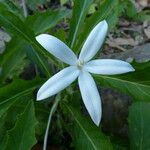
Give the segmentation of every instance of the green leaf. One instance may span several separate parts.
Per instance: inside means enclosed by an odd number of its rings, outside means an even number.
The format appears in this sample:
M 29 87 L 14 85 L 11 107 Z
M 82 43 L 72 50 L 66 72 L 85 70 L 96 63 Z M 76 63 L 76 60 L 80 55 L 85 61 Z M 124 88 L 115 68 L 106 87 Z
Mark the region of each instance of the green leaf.
M 3 146 L 2 145 L 6 146 L 5 145 L 5 143 L 3 144 L 5 137 L 7 131 L 13 128 L 16 122 L 17 118 L 17 116 L 23 112 L 26 106 L 30 99 L 32 99 L 32 96 L 25 96 L 27 97 L 22 97 L 14 99 L 12 102 L 12 104 L 3 115 L 0 116 L 1 121 L 0 124 L 0 145 L 1 149 L 5 149 L 1 147 Z
M 8 10 L 12 12 L 18 16 L 19 18 L 20 16 L 20 19 L 24 20 L 25 19 L 22 12 L 20 8 L 17 7 L 13 1 L 9 0 L 0 0 L 0 4 L 1 2 L 7 11 Z M 0 8 L 1 8 L 1 7 L 0 6 Z
M 91 4 L 93 0 L 74 0 L 73 14 L 70 25 L 69 41 L 71 46 L 71 48 L 73 48 L 77 38 L 78 34 L 81 29 L 81 27 L 84 22 L 84 20 L 89 9 L 90 5 Z
M 146 20 L 148 20 L 150 15 L 150 10 L 145 10 L 144 12 L 144 10 L 140 12 L 139 11 L 138 15 L 135 16 L 133 20 L 143 22 Z
M 2 55 L 0 55 L 0 67 L 2 68 L 0 76 L 0 81 L 3 82 L 4 82 L 6 78 L 11 78 L 14 76 L 18 76 L 23 70 L 26 64 L 27 60 L 25 58 L 27 53 L 27 57 L 33 61 L 41 70 L 44 74 L 44 67 L 49 68 L 48 64 L 47 60 L 45 60 L 45 57 L 39 53 L 36 52 L 31 45 L 27 43 L 27 42 L 16 37 L 13 37 L 11 41 L 6 45 L 6 49 Z M 50 69 L 49 69 L 49 73 L 50 73 Z
M 8 11 L 3 11 L 3 10 L 1 11 L 0 9 L 0 25 L 4 26 L 5 27 L 7 31 L 16 36 L 17 36 L 22 39 L 26 40 L 28 43 L 32 45 L 35 50 L 39 53 L 44 54 L 42 55 L 46 57 L 48 56 L 53 63 L 54 63 L 54 62 L 52 55 L 40 46 L 40 44 L 35 40 L 35 36 L 33 32 L 29 27 L 25 25 L 26 24 L 15 15 L 12 13 Z M 50 75 L 49 70 L 50 69 L 45 66 L 44 65 L 45 74 L 49 77 Z M 0 6 L 2 6 L 1 3 Z
M 49 0 L 28 0 L 26 1 L 28 6 L 29 6 L 31 10 L 35 11 L 38 7 L 39 6 L 45 4 L 47 1 L 51 1 Z
M 73 125 L 72 124 L 71 129 L 73 129 L 73 142 L 77 150 L 112 150 L 112 144 L 110 142 L 109 138 L 103 134 L 99 128 L 94 125 L 91 121 L 81 114 L 80 115 L 81 110 L 78 110 L 71 106 L 72 105 L 66 105 L 65 103 L 65 107 L 68 109 L 69 113 L 70 114 L 71 114 L 74 120 Z
M 126 5 L 125 15 L 130 19 L 137 21 L 141 21 L 142 22 L 146 20 L 146 19 L 150 19 L 149 18 L 150 11 L 143 11 L 143 10 L 139 12 L 135 5 L 135 3 L 131 0 L 126 0 L 125 2 L 124 0 L 124 5 Z
M 0 25 L 4 26 L 9 33 L 10 31 L 10 33 L 20 37 L 28 41 L 29 42 L 34 44 L 36 45 L 38 44 L 34 43 L 35 41 L 35 37 L 33 32 L 30 28 L 26 27 L 23 21 L 14 14 L 11 12 L 7 10 L 4 10 L 6 11 L 0 9 Z M 4 6 L 1 4 L 0 2 L 0 6 Z
M 114 21 L 116 23 L 118 19 L 116 21 L 116 18 L 118 18 L 118 13 L 119 5 L 118 0 L 104 0 L 99 9 L 99 10 L 94 13 L 93 14 L 92 16 L 86 19 L 84 26 L 80 35 L 79 38 L 78 42 L 77 42 L 75 50 L 79 51 L 79 50 L 83 44 L 83 43 L 86 39 L 86 38 L 90 32 L 94 27 L 97 24 L 101 21 L 105 19 L 106 19 L 109 25 L 109 27 L 112 27 L 114 25 Z M 112 21 L 113 19 L 113 23 Z
M 133 103 L 129 110 L 129 116 L 128 120 L 129 124 L 129 136 L 131 149 L 144 150 L 149 150 L 150 146 L 150 127 L 149 129 L 150 121 L 150 116 L 149 118 L 150 110 L 150 103 L 142 102 L 136 102 L 138 103 Z
M 17 79 L 18 80 L 14 80 L 11 84 L 9 84 L 0 88 L 0 116 L 5 112 L 6 112 L 9 107 L 15 102 L 17 98 L 22 97 L 29 95 L 32 95 L 33 90 L 35 90 L 40 84 L 41 86 L 42 81 L 40 79 L 36 79 L 29 81 L 28 81 Z
M 7 85 L 0 88 L 0 103 L 5 101 L 8 100 L 15 98 L 31 93 L 31 91 L 32 91 L 38 87 L 42 82 L 42 80 L 41 79 L 27 80 L 15 79 L 17 80 L 15 80 L 11 83 Z
M 36 35 L 46 31 L 53 27 L 60 21 L 68 15 L 70 14 L 70 11 L 63 10 L 55 11 L 51 11 L 50 10 L 40 13 L 37 12 L 37 13 L 31 16 L 28 16 L 25 22 L 28 26 L 29 24 L 31 29 L 32 28 Z
M 44 74 L 44 70 L 45 66 L 47 68 L 51 68 L 50 67 L 47 60 L 45 60 L 45 57 L 39 53 L 35 51 L 35 50 L 32 46 L 27 43 L 26 44 L 26 48 L 27 46 L 26 51 L 27 57 L 35 64 L 37 65 L 41 72 L 42 71 Z M 51 70 L 49 69 L 49 73 L 51 74 Z
M 132 96 L 134 100 L 141 101 L 150 101 L 150 66 L 150 62 L 146 62 L 148 63 L 143 63 L 139 64 L 135 63 L 133 65 L 135 69 L 135 72 L 131 73 L 114 76 L 109 76 L 95 75 L 95 78 L 96 80 L 99 84 L 101 86 L 111 87 L 116 89 L 124 93 Z
M 69 1 L 67 0 L 60 0 L 60 2 L 61 6 L 67 3 Z
M 88 13 L 89 14 L 93 14 L 96 10 L 97 5 L 98 4 L 94 3 L 90 6 Z
M 113 144 L 113 146 L 114 150 L 129 150 L 129 140 L 126 138 L 120 138 L 118 135 L 118 137 L 114 135 L 115 136 L 111 135 L 110 139 L 112 144 Z
M 11 78 L 14 76 L 19 75 L 22 71 L 24 67 L 25 63 L 25 53 L 24 48 L 25 50 L 26 46 L 23 41 L 16 39 L 18 38 L 13 38 L 6 46 L 6 48 L 3 54 L 1 55 L 0 56 L 0 66 L 2 69 L 0 76 L 0 81 L 3 82 L 6 78 L 10 77 Z
M 37 121 L 35 117 L 34 106 L 33 102 L 31 101 L 30 100 L 24 111 L 18 118 L 14 127 L 15 128 L 13 128 L 7 132 L 6 139 L 6 146 L 5 150 L 11 150 L 12 148 L 18 150 L 30 150 L 36 142 L 35 133 L 35 126 L 37 123 Z

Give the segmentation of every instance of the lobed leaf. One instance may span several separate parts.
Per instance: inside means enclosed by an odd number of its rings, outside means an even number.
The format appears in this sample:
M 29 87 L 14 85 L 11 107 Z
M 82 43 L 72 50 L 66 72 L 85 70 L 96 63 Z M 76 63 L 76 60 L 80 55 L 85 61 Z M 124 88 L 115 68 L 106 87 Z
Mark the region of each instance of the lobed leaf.
M 6 137 L 6 146 L 5 150 L 11 150 L 12 148 L 18 150 L 27 150 L 31 149 L 36 142 L 35 133 L 35 126 L 37 123 L 37 121 L 35 117 L 34 105 L 32 101 L 29 101 L 24 111 L 21 115 L 19 115 L 15 125 L 14 128 L 13 128 L 7 132 Z
M 23 70 L 25 59 L 25 53 L 24 48 L 25 50 L 26 46 L 23 41 L 19 40 L 16 38 L 12 39 L 8 44 L 7 42 L 6 48 L 3 54 L 1 55 L 0 56 L 0 66 L 2 69 L 0 76 L 0 81 L 3 82 L 4 82 L 5 79 L 9 77 L 14 77 L 12 76 L 17 75 Z
M 32 94 L 33 90 L 34 90 L 41 84 L 41 80 L 40 79 L 36 79 L 29 81 L 28 81 L 17 79 L 18 80 L 14 80 L 11 84 L 9 84 L 0 88 L 0 116 L 5 112 L 6 112 L 9 107 L 17 100 L 17 98 Z

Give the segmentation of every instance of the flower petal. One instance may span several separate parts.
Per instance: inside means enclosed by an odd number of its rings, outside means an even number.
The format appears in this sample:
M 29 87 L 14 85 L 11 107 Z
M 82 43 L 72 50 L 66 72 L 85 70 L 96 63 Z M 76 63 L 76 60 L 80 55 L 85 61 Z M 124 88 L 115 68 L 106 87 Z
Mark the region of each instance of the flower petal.
M 109 75 L 121 74 L 129 72 L 132 72 L 136 70 L 128 63 L 124 61 L 119 60 L 107 59 L 96 59 L 98 60 L 93 60 L 85 64 L 84 69 L 89 72 L 92 73 L 96 74 Z
M 101 101 L 99 93 L 95 83 L 91 75 L 87 72 L 81 72 L 78 79 L 80 89 L 83 101 L 86 107 L 86 108 L 90 115 L 94 123 L 98 126 L 100 122 L 101 118 L 102 111 L 101 110 Z
M 47 81 L 44 84 L 39 90 L 37 94 L 37 100 L 41 100 L 49 97 L 56 94 L 67 87 L 68 86 L 78 77 L 80 71 L 74 66 L 69 66 L 71 67 L 68 67 L 62 70 L 53 76 Z
M 64 43 L 55 37 L 51 35 L 46 34 L 42 34 L 37 36 L 36 35 L 36 40 L 48 51 L 56 57 L 62 61 L 66 63 L 71 65 L 75 65 L 77 61 L 77 57 L 76 56 L 70 48 Z
M 95 56 L 95 55 L 101 47 L 104 41 L 106 34 L 107 34 L 108 26 L 107 22 L 105 20 L 97 24 L 94 28 L 90 33 L 83 46 L 80 54 L 79 57 L 80 60 L 84 60 L 86 62 L 90 60 L 91 58 Z

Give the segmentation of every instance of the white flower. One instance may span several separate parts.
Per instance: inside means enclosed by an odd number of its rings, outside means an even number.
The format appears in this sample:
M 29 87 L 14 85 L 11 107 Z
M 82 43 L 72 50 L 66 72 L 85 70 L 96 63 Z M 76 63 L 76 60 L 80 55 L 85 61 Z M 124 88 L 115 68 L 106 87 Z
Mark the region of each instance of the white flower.
M 55 37 L 47 34 L 42 34 L 36 37 L 36 40 L 48 51 L 60 60 L 65 63 L 70 65 L 71 66 L 65 68 L 56 74 L 47 81 L 39 90 L 37 94 L 37 100 L 42 100 L 56 94 L 67 87 L 68 86 L 77 78 L 78 78 L 78 82 L 82 97 L 84 103 L 86 108 L 90 115 L 94 123 L 98 126 L 100 122 L 102 113 L 100 96 L 96 85 L 90 73 L 106 75 L 112 75 L 125 73 L 134 71 L 134 69 L 129 63 L 119 60 L 105 59 L 101 59 L 91 60 L 96 54 L 101 47 L 104 41 L 106 34 L 107 34 L 108 26 L 106 21 L 101 21 L 103 22 L 98 23 L 90 33 L 83 46 L 80 54 L 78 59 L 71 49 L 61 41 Z

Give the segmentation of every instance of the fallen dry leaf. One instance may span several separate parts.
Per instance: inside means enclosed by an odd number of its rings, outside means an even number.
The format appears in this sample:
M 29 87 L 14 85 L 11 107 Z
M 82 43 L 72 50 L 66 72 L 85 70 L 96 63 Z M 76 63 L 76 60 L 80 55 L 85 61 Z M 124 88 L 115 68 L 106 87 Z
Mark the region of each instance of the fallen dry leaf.
M 138 10 L 142 10 L 147 7 L 150 7 L 150 0 L 136 0 L 135 3 Z
M 110 47 L 113 47 L 118 49 L 122 51 L 123 51 L 127 50 L 121 46 L 125 45 L 134 46 L 138 45 L 138 42 L 131 38 L 119 38 L 121 37 L 117 38 L 111 38 L 113 37 L 109 38 L 106 42 Z
M 144 28 L 144 32 L 148 39 L 150 39 L 150 20 L 148 20 L 144 22 L 143 25 Z
M 148 28 L 144 29 L 144 32 L 148 39 L 150 39 L 150 25 Z
M 118 49 L 122 51 L 126 51 L 126 49 L 118 45 L 112 41 L 111 40 L 107 40 L 106 43 L 107 45 L 108 43 L 109 47 L 117 48 Z
M 114 42 L 118 45 L 126 45 L 135 46 L 139 44 L 133 39 L 131 38 L 115 38 L 117 39 L 113 39 L 113 43 Z

